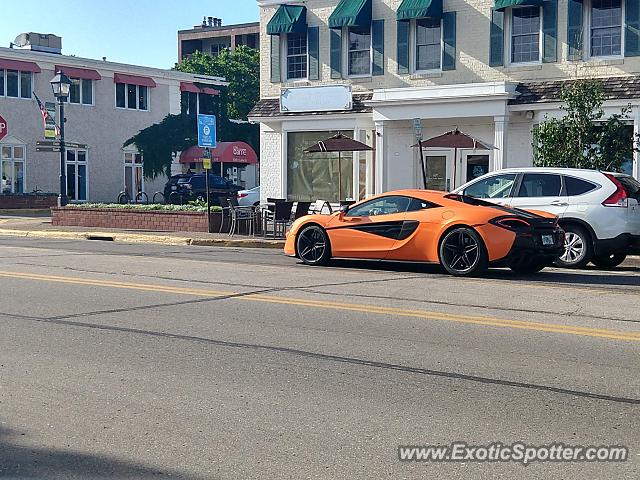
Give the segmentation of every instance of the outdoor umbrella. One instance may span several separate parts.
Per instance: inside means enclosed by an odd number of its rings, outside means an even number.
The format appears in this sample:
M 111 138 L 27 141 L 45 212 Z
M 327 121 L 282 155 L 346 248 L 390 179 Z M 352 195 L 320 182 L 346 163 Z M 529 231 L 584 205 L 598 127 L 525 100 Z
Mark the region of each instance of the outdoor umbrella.
M 426 167 L 422 158 L 422 148 L 429 147 L 454 148 L 454 187 L 455 185 L 455 178 L 457 159 L 457 151 L 461 148 L 479 150 L 491 150 L 496 148 L 472 136 L 462 132 L 456 127 L 455 129 L 438 136 L 425 140 L 421 141 L 412 147 L 420 147 L 420 154 L 422 166 L 424 187 L 427 188 Z
M 337 152 L 338 154 L 338 191 L 339 201 L 342 201 L 341 182 L 341 153 L 344 152 L 367 151 L 373 150 L 373 148 L 363 143 L 348 137 L 340 133 L 339 133 L 325 140 L 319 142 L 311 146 L 304 150 L 304 153 Z

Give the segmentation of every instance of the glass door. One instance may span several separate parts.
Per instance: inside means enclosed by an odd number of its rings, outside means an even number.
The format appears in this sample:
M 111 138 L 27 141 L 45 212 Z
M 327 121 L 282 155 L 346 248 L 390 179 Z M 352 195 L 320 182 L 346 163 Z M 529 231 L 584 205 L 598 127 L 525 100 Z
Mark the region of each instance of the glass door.
M 67 195 L 70 201 L 87 201 L 87 150 L 67 149 L 66 154 Z
M 460 177 L 457 182 L 457 186 L 462 185 L 475 179 L 489 172 L 490 158 L 489 153 L 479 153 L 477 151 L 464 152 L 463 150 L 461 157 L 462 168 L 460 170 Z
M 426 167 L 427 189 L 442 191 L 450 191 L 452 187 L 452 160 L 453 152 L 445 151 L 427 151 L 423 150 L 424 161 Z M 418 185 L 423 185 L 422 173 L 418 167 Z

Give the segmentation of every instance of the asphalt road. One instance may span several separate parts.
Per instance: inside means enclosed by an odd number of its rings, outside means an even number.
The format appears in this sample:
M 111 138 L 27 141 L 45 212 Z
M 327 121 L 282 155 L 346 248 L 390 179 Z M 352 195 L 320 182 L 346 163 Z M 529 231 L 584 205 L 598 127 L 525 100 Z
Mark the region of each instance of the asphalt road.
M 628 266 L 612 272 L 547 270 L 535 276 L 519 276 L 497 269 L 483 279 L 457 279 L 443 274 L 435 267 L 341 261 L 325 268 L 306 267 L 274 250 L 162 246 L 0 238 L 0 478 L 68 478 L 344 479 L 413 478 L 622 479 L 640 477 L 640 268 Z M 473 445 L 522 442 L 538 445 L 628 445 L 629 461 L 614 463 L 472 463 L 399 462 L 398 445 L 448 444 L 457 440 Z

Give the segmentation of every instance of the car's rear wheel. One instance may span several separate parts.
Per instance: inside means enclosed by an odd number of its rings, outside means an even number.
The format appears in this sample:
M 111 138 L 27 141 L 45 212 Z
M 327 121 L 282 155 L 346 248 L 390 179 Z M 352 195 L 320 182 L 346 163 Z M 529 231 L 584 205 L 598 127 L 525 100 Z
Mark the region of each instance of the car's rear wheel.
M 563 227 L 565 234 L 565 250 L 555 262 L 557 266 L 565 268 L 583 268 L 591 261 L 593 254 L 593 249 L 590 236 L 586 229 L 577 225 L 568 225 Z
M 510 266 L 510 269 L 516 273 L 521 274 L 530 274 L 539 272 L 547 266 L 545 263 L 535 260 L 531 260 L 529 261 L 524 261 Z
M 623 263 L 626 258 L 626 254 L 618 253 L 611 253 L 609 254 L 601 255 L 597 255 L 593 257 L 591 261 L 594 265 L 598 267 L 607 269 L 616 267 Z
M 296 251 L 299 258 L 307 265 L 326 265 L 331 258 L 329 238 L 324 229 L 317 225 L 310 225 L 302 229 L 297 238 L 296 245 Z
M 488 257 L 485 245 L 482 239 L 477 232 L 470 228 L 464 227 L 458 227 L 447 232 L 443 237 L 440 243 L 439 252 L 439 257 L 441 265 L 451 274 L 457 276 L 471 276 L 481 274 L 487 269 L 488 263 Z

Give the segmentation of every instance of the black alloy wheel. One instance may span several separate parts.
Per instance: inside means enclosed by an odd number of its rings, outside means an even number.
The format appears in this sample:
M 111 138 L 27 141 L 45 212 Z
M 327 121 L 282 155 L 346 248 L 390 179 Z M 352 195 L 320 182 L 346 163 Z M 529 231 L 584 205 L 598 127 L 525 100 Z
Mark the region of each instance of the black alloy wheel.
M 307 265 L 326 265 L 330 258 L 330 248 L 329 239 L 324 229 L 317 225 L 309 225 L 299 233 L 296 244 L 296 251 L 299 258 Z
M 480 274 L 486 270 L 488 265 L 488 257 L 484 243 L 481 238 L 473 229 L 465 227 L 458 227 L 446 233 L 441 241 L 439 250 L 440 262 L 445 269 L 451 274 L 457 276 L 470 276 Z

